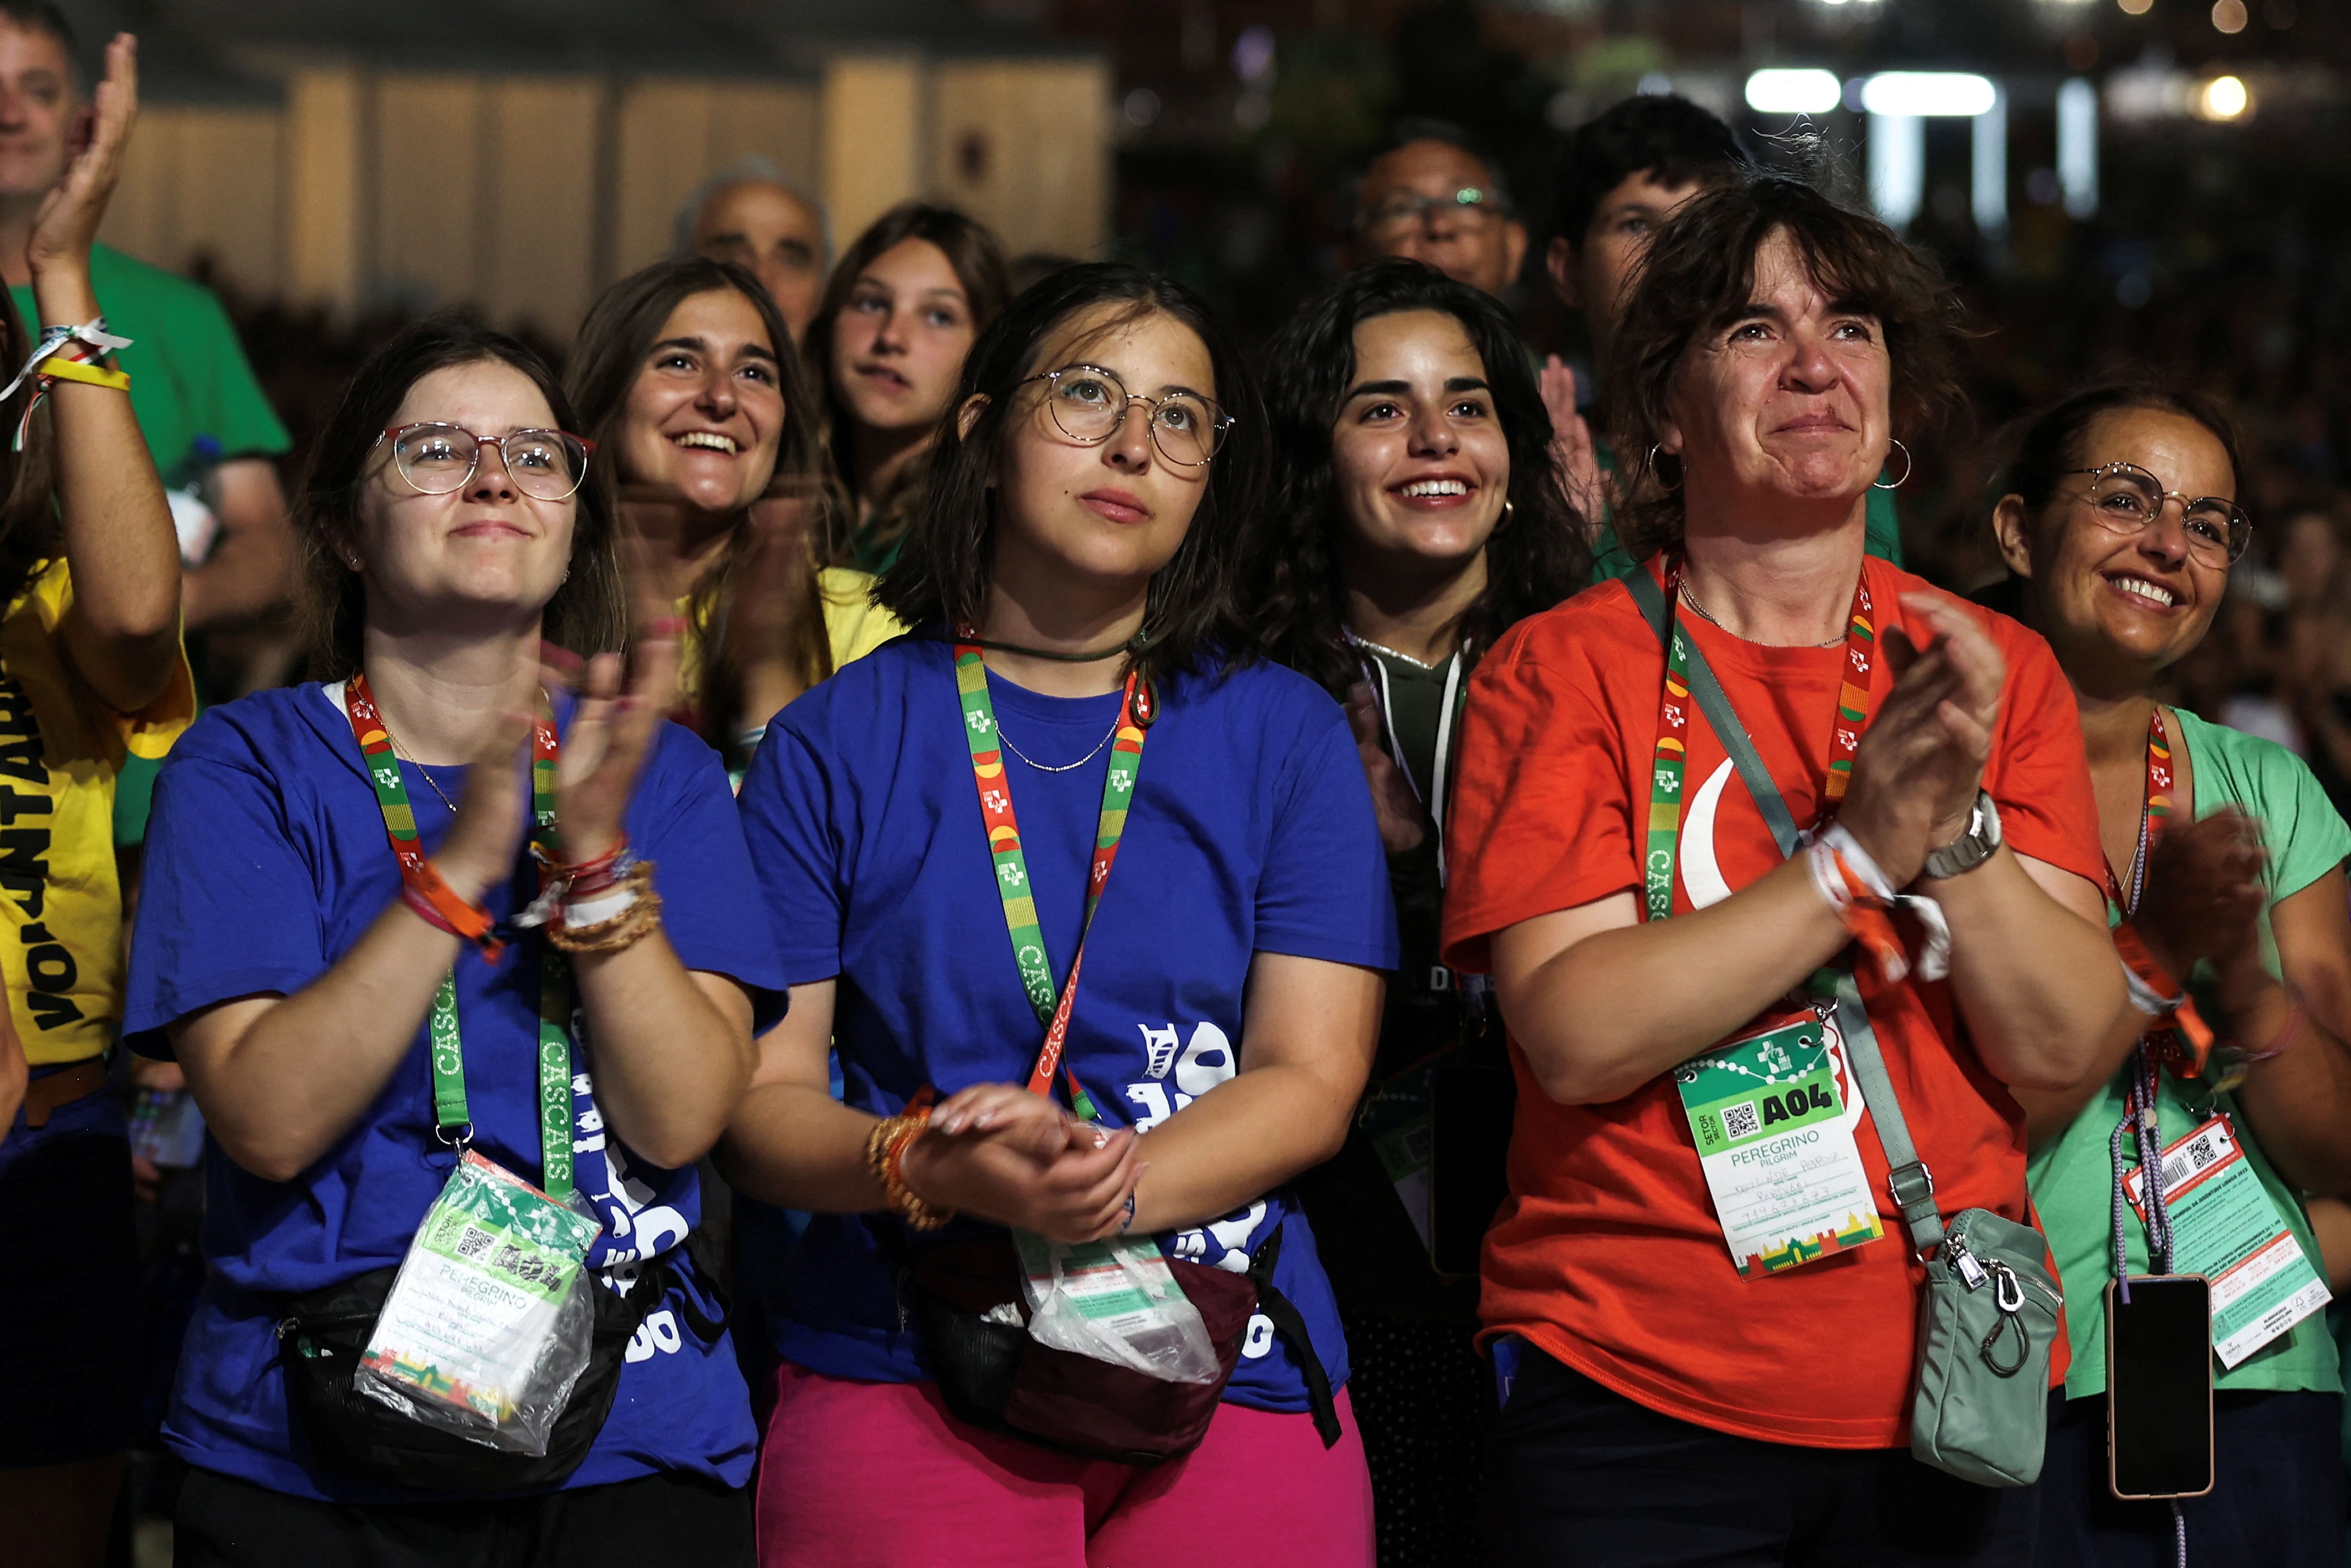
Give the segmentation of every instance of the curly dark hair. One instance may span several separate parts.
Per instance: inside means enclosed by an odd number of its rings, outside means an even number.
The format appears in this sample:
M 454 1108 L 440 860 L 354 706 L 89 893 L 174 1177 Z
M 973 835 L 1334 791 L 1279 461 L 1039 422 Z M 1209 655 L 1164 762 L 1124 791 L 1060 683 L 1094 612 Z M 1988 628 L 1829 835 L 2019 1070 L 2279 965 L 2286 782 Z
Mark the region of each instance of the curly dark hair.
M 1130 659 L 1147 679 L 1211 663 L 1230 665 L 1254 653 L 1239 620 L 1236 590 L 1242 529 L 1261 503 L 1266 465 L 1266 419 L 1257 386 L 1235 344 L 1197 294 L 1173 280 L 1126 264 L 1100 263 L 1071 267 L 1032 286 L 984 331 L 967 358 L 960 383 L 936 434 L 926 497 L 907 532 L 904 551 L 875 589 L 875 600 L 910 628 L 979 621 L 985 611 L 993 563 L 997 497 L 989 479 L 1016 421 L 1011 416 L 1023 381 L 1043 371 L 1038 359 L 1050 335 L 1080 313 L 1103 305 L 1118 308 L 1103 329 L 1155 314 L 1168 317 L 1196 333 L 1209 353 L 1217 402 L 1235 421 L 1215 455 L 1198 507 L 1176 555 L 1150 581 L 1141 645 Z M 974 396 L 987 400 L 967 435 L 957 431 L 957 412 Z
M 1658 229 L 1640 266 L 1612 348 L 1604 383 L 1609 390 L 1612 434 L 1630 462 L 1629 494 L 1618 531 L 1637 558 L 1679 540 L 1685 517 L 1679 486 L 1664 484 L 1646 457 L 1670 420 L 1668 406 L 1692 342 L 1735 321 L 1753 296 L 1756 257 L 1769 238 L 1785 233 L 1820 288 L 1841 305 L 1876 316 L 1884 333 L 1891 376 L 1891 412 L 1896 427 L 1916 435 L 1959 403 L 1955 362 L 1965 315 L 1957 295 L 1934 263 L 1875 218 L 1847 210 L 1809 184 L 1782 176 L 1758 173 L 1703 193 L 1682 207 Z
M 293 506 L 293 525 L 302 556 L 298 606 L 308 638 L 311 677 L 328 682 L 345 678 L 360 669 L 363 653 L 365 579 L 348 566 L 345 553 L 356 542 L 359 502 L 368 461 L 411 388 L 434 371 L 479 363 L 503 364 L 525 375 L 544 396 L 559 427 L 577 430 L 575 413 L 551 369 L 527 344 L 461 315 L 442 314 L 417 320 L 378 349 L 355 374 L 315 449 Z M 543 636 L 558 645 L 583 656 L 622 647 L 627 631 L 616 540 L 610 461 L 592 456 L 574 501 L 576 508 L 569 573 L 544 609 Z
M 1274 498 L 1250 531 L 1247 580 L 1257 645 L 1268 657 L 1300 670 L 1336 695 L 1359 678 L 1357 659 L 1344 639 L 1340 563 L 1347 538 L 1333 480 L 1332 433 L 1356 372 L 1353 336 L 1362 321 L 1402 311 L 1434 311 L 1457 319 L 1482 359 L 1510 463 L 1507 498 L 1512 508 L 1487 542 L 1488 585 L 1464 613 L 1459 632 L 1477 650 L 1488 649 L 1507 627 L 1586 587 L 1592 568 L 1583 521 L 1562 489 L 1551 450 L 1552 430 L 1531 360 L 1503 308 L 1489 297 L 1417 261 L 1396 259 L 1364 267 L 1295 313 L 1268 350 L 1267 402 L 1276 450 Z

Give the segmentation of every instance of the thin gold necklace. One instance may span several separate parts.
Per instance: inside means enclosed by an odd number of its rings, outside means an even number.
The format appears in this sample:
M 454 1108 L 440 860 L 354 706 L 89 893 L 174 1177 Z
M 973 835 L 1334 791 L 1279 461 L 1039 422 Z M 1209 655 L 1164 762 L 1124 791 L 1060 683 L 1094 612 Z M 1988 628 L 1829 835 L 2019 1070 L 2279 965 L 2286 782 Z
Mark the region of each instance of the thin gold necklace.
M 387 723 L 385 727 L 386 738 L 398 758 L 407 762 L 415 768 L 434 794 L 442 800 L 454 818 L 457 810 L 454 802 L 442 789 L 424 765 L 406 753 L 391 731 Z
M 1740 637 L 1739 633 L 1731 631 L 1698 602 L 1686 580 L 1680 584 L 1680 596 L 1683 602 L 1701 618 L 1734 637 Z M 1848 638 L 1844 632 L 1837 637 L 1824 642 L 1798 645 L 1817 648 L 1842 647 Z M 1740 641 L 1753 641 L 1741 637 Z

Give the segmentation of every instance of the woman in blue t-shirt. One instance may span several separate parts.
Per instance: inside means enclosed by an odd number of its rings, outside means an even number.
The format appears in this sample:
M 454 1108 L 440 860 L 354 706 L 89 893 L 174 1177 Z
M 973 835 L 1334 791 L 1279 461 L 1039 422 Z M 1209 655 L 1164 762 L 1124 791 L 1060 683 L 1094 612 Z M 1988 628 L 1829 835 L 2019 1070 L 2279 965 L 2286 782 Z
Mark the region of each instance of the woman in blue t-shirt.
M 509 1543 L 504 1561 L 747 1563 L 754 1427 L 709 1277 L 684 1250 L 700 1212 L 694 1163 L 717 1137 L 749 1077 L 754 1027 L 778 1017 L 775 956 L 717 758 L 662 717 L 676 671 L 674 628 L 639 645 L 622 690 L 622 612 L 610 494 L 546 365 L 514 340 L 444 319 L 404 331 L 362 368 L 325 434 L 301 504 L 319 683 L 260 694 L 209 713 L 177 748 L 158 786 L 125 1033 L 146 1054 L 177 1055 L 208 1124 L 207 1284 L 190 1329 L 165 1440 L 193 1467 L 177 1514 L 180 1562 L 242 1567 L 478 1561 L 486 1535 Z M 584 1259 L 597 1340 L 566 1410 L 610 1415 L 556 1433 L 543 1464 L 456 1438 L 456 1458 L 422 1458 L 423 1422 L 385 1429 L 379 1401 L 311 1396 L 332 1383 L 336 1322 L 357 1320 L 346 1357 L 394 1318 L 381 1303 L 465 1149 L 598 1221 Z M 545 695 L 541 641 L 589 661 L 578 700 Z M 436 1298 L 444 1328 L 481 1296 Z M 469 1231 L 449 1256 L 481 1259 Z
M 1262 413 L 1236 353 L 1188 290 L 1127 267 L 1070 268 L 1027 292 L 976 344 L 935 455 L 929 499 L 880 596 L 917 633 L 854 663 L 778 716 L 739 800 L 793 991 L 790 1019 L 770 1035 L 726 1146 L 736 1181 L 758 1197 L 817 1211 L 774 1329 L 783 1363 L 761 1475 L 760 1550 L 767 1567 L 875 1563 L 1367 1564 L 1371 1506 L 1333 1301 L 1288 1183 L 1340 1146 L 1365 1075 L 1395 936 L 1381 848 L 1354 744 L 1339 706 L 1293 672 L 1236 660 L 1235 548 L 1264 463 Z M 1101 1239 L 1143 1260 L 1176 1259 L 1190 1302 L 1243 1298 L 1217 1350 L 1232 1371 L 1197 1446 L 1153 1468 L 1102 1458 L 1100 1424 L 1170 1431 L 1141 1408 L 1176 1385 L 1028 1341 L 1009 1226 L 1056 1309 L 1085 1289 L 1068 1248 Z M 1175 1311 L 1135 1297 L 1130 1330 L 1193 1343 Z M 1097 1368 L 1144 1385 L 1146 1399 L 1100 1398 Z M 973 1378 L 971 1344 L 995 1343 L 1004 1379 Z M 1051 1016 L 1067 1019 L 1061 1071 L 1045 1049 Z M 847 1103 L 828 1092 L 828 1046 L 838 1050 Z M 1033 1385 L 1047 1366 L 1071 1380 L 1056 1394 Z M 980 1270 L 946 1281 L 949 1257 Z

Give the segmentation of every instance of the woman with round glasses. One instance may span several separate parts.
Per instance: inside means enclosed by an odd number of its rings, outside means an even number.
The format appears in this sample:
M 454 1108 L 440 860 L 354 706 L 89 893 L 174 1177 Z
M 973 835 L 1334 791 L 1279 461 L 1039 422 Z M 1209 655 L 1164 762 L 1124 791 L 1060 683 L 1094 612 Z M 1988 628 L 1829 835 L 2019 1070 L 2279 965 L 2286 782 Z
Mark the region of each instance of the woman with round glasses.
M 835 267 L 804 345 L 812 377 L 821 377 L 832 465 L 847 494 L 834 519 L 837 563 L 879 574 L 894 561 L 923 497 L 929 453 L 974 340 L 1005 307 L 1013 293 L 1000 244 L 990 229 L 953 208 L 910 201 L 886 212 L 850 246 Z
M 2185 978 L 2216 1041 L 2207 1056 L 2186 1028 L 2119 1040 L 2073 1091 L 2017 1091 L 2030 1118 L 2032 1196 L 2064 1282 L 2074 1356 L 2042 1483 L 2040 1563 L 2079 1565 L 2169 1561 L 2175 1524 L 2166 1503 L 2117 1501 L 2108 1491 L 2105 1289 L 2121 1263 L 2131 1273 L 2203 1273 L 2215 1279 L 2215 1488 L 2183 1503 L 2191 1553 L 2209 1562 L 2339 1563 L 2344 1511 L 2339 1372 L 2314 1281 L 2323 1269 L 2298 1194 L 2351 1190 L 2351 915 L 2344 868 L 2351 835 L 2306 766 L 2279 745 L 2213 724 L 2161 699 L 2167 671 L 2206 636 L 2252 527 L 2235 499 L 2242 469 L 2230 421 L 2201 394 L 2124 383 L 2078 392 L 2036 417 L 2024 430 L 1992 520 L 2026 620 L 2047 638 L 2075 694 L 2096 795 L 2112 918 L 2126 918 L 2166 973 Z M 2116 1182 L 2137 1177 L 2143 1149 L 2189 1141 L 2178 1170 L 2201 1170 L 2216 1150 L 2242 1153 L 2173 1202 L 2169 1256 L 2151 1260 L 2151 1225 L 2116 1201 Z M 2220 1245 L 2189 1213 L 2226 1189 L 2243 1233 Z M 2225 1278 L 2249 1242 L 2268 1245 L 2253 1301 Z M 2143 1138 L 2125 1124 L 2151 1092 L 2160 1127 Z M 2226 1142 L 2198 1133 L 2225 1118 Z
M 848 667 L 778 716 L 739 798 L 793 991 L 721 1154 L 731 1180 L 758 1198 L 816 1211 L 776 1325 L 782 1365 L 762 1469 L 760 1548 L 767 1568 L 945 1562 L 1077 1564 L 1369 1565 L 1372 1508 L 1332 1297 L 1288 1183 L 1339 1148 L 1364 1079 L 1394 937 L 1377 831 L 1348 724 L 1336 703 L 1289 670 L 1248 661 L 1234 594 L 1238 532 L 1259 497 L 1266 427 L 1241 360 L 1192 293 L 1134 267 L 1072 267 L 1028 290 L 974 347 L 906 553 L 883 581 L 883 601 L 917 631 Z M 1036 1375 L 1072 1379 L 1061 1394 L 968 1375 L 976 1340 L 1030 1365 L 1021 1258 L 1072 1260 L 1096 1241 L 1168 1270 L 1217 1329 L 1207 1380 L 1177 1385 L 1062 1350 Z M 1149 1469 L 1119 1461 L 1111 1427 L 1171 1440 L 1177 1454 Z M 1185 1453 L 1165 1411 L 1192 1398 L 1206 1433 Z M 1133 1383 L 1099 1391 L 1091 1365 Z M 837 1051 L 846 1102 L 827 1083 Z
M 709 750 L 664 720 L 677 657 L 674 629 L 640 640 L 622 685 L 624 620 L 609 486 L 549 370 L 519 342 L 462 322 L 433 319 L 395 337 L 360 371 L 323 436 L 299 504 L 316 681 L 214 708 L 182 742 L 159 782 L 124 1032 L 135 1050 L 179 1060 L 208 1125 L 208 1280 L 189 1331 L 165 1440 L 193 1468 L 177 1514 L 181 1562 L 220 1566 L 474 1562 L 490 1534 L 537 1562 L 745 1563 L 752 1547 L 746 1481 L 757 1438 L 712 1273 L 688 1247 L 700 1218 L 695 1162 L 718 1135 L 749 1077 L 753 1028 L 779 1015 L 775 957 L 722 770 Z M 484 1160 L 595 1222 L 580 1267 L 597 1335 L 573 1395 L 586 1424 L 558 1428 L 541 1463 L 454 1436 L 436 1459 L 412 1421 L 390 1435 L 362 1419 L 378 1406 L 322 1366 L 394 1331 L 385 1303 L 394 1270 L 426 1256 L 419 1232 L 461 1161 Z M 465 1301 L 501 1301 L 494 1280 L 423 1311 L 457 1356 L 478 1353 Z M 588 657 L 578 697 L 546 674 Z
M 681 712 L 740 774 L 771 716 L 802 691 L 904 630 L 871 602 L 872 578 L 846 568 L 819 568 L 823 469 L 817 416 L 782 317 L 752 276 L 725 262 L 692 257 L 660 262 L 612 286 L 589 310 L 569 365 L 568 387 L 589 434 L 603 449 L 621 486 L 623 540 L 640 619 L 674 617 L 687 622 L 679 678 Z

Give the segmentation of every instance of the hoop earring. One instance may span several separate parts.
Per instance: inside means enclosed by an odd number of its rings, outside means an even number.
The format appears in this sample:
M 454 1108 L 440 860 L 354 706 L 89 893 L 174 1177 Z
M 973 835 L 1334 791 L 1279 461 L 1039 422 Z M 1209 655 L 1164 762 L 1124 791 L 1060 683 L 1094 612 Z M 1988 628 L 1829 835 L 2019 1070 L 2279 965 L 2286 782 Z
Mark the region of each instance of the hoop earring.
M 1496 526 L 1495 532 L 1499 533 L 1509 527 L 1514 520 L 1514 503 L 1506 497 L 1501 509 L 1501 515 Z
M 1660 455 L 1675 455 L 1679 465 L 1679 454 L 1663 454 L 1661 444 L 1654 444 L 1647 455 L 1646 465 L 1650 472 L 1656 476 L 1661 486 L 1668 490 L 1679 489 L 1683 480 L 1678 474 L 1672 481 L 1667 482 L 1659 463 Z
M 1890 482 L 1873 480 L 1872 488 L 1893 490 L 1900 487 L 1911 475 L 1914 465 L 1914 459 L 1906 445 L 1897 440 L 1889 438 L 1889 444 L 1900 450 L 1905 461 L 1905 466 L 1901 476 Z

